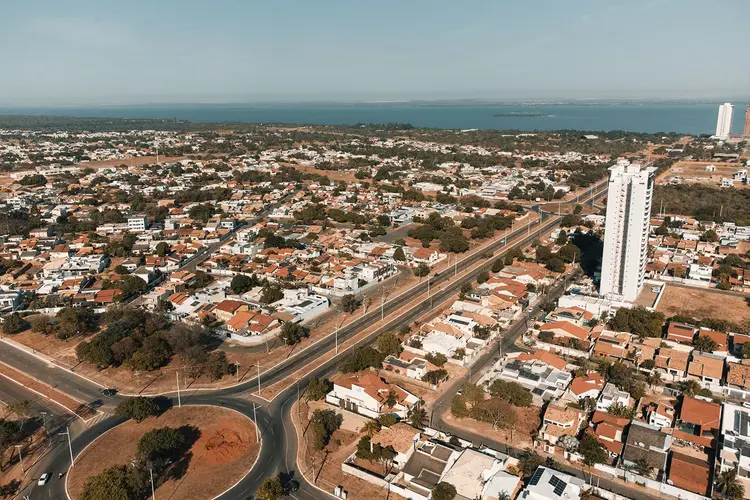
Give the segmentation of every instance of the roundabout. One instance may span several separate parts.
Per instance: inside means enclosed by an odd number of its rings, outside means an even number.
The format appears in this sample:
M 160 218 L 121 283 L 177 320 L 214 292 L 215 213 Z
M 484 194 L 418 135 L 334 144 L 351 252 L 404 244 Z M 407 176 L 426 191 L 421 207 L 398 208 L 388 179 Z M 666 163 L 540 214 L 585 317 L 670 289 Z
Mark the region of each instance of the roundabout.
M 169 409 L 157 417 L 150 417 L 139 423 L 130 420 L 115 426 L 88 444 L 76 457 L 76 464 L 68 472 L 66 486 L 68 497 L 75 500 L 81 498 L 86 482 L 106 469 L 117 466 L 131 464 L 136 457 L 138 441 L 148 432 L 165 427 L 175 429 L 185 438 L 185 449 L 180 458 L 170 465 L 163 475 L 163 480 L 156 479 L 156 494 L 161 498 L 176 498 L 195 500 L 217 497 L 248 474 L 258 457 L 261 447 L 256 438 L 256 429 L 254 423 L 240 412 L 219 406 L 186 405 Z

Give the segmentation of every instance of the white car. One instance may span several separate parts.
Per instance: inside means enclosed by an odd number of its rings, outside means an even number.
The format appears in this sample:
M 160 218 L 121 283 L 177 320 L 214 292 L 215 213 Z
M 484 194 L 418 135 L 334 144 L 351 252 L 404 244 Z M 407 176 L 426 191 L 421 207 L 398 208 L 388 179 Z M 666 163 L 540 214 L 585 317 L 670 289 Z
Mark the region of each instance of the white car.
M 38 485 L 40 486 L 44 486 L 48 481 L 50 477 L 50 474 L 45 472 L 40 477 L 38 481 Z

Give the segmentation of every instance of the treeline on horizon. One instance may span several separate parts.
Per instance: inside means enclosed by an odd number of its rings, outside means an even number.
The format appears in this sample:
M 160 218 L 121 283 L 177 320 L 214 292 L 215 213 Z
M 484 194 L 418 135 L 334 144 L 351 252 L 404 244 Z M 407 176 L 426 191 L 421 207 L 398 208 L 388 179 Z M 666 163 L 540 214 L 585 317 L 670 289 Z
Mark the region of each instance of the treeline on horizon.
M 87 117 L 50 115 L 0 115 L 0 129 L 17 129 L 46 132 L 65 131 L 69 132 L 102 131 L 120 132 L 134 130 L 195 131 L 229 130 L 241 132 L 278 127 L 312 126 L 321 130 L 344 131 L 356 134 L 363 134 L 403 132 L 449 133 L 455 141 L 457 129 L 418 127 L 410 123 L 359 123 L 352 125 L 325 125 L 298 123 L 215 122 L 195 122 L 187 120 L 152 118 Z M 479 129 L 462 131 L 460 135 L 469 138 L 485 135 L 510 134 L 559 134 L 575 137 L 592 134 L 606 140 L 618 140 L 626 138 L 638 138 L 644 141 L 661 142 L 673 140 L 689 134 L 670 132 L 647 133 L 618 130 L 605 131 L 566 129 L 544 131 L 540 130 L 500 129 Z

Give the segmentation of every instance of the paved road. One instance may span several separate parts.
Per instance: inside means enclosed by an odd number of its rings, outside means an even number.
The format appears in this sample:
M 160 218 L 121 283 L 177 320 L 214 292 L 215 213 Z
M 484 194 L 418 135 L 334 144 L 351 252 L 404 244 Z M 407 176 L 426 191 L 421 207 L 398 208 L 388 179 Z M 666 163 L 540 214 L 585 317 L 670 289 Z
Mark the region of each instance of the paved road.
M 263 444 L 257 464 L 236 486 L 223 495 L 222 499 L 247 499 L 268 476 L 296 470 L 297 438 L 292 426 L 289 409 L 297 397 L 296 387 L 290 387 L 264 406 L 256 409 L 257 421 L 262 433 Z M 424 281 L 403 294 L 388 300 L 383 307 L 383 315 L 388 316 L 412 300 L 416 296 L 426 292 L 429 285 L 434 292 L 430 301 L 426 300 L 391 318 L 385 325 L 320 366 L 299 382 L 303 388 L 309 378 L 326 376 L 334 372 L 339 361 L 353 349 L 373 342 L 380 333 L 411 323 L 437 304 L 457 293 L 463 283 L 474 280 L 479 272 L 491 267 L 491 259 L 458 280 L 448 271 Z M 101 402 L 105 408 L 111 408 L 120 400 L 119 396 L 103 399 L 100 387 L 60 368 L 52 367 L 34 356 L 9 347 L 0 349 L 0 360 L 26 372 L 44 382 L 87 402 Z M 183 395 L 183 404 L 206 404 L 230 407 L 252 418 L 253 408 L 249 394 L 258 383 L 254 376 L 236 387 L 208 392 L 196 392 Z M 335 340 L 330 337 L 319 342 L 312 347 L 289 358 L 284 362 L 261 375 L 264 384 L 273 383 L 284 379 L 306 365 L 309 360 L 333 349 Z M 531 226 L 518 228 L 507 236 L 510 241 L 525 235 L 516 245 L 525 246 L 541 234 L 550 231 L 559 224 L 559 217 L 547 213 L 539 207 L 533 207 L 543 216 L 531 231 Z M 116 417 L 108 417 L 88 429 L 73 432 L 73 454 L 77 454 L 97 437 L 122 421 Z M 67 469 L 70 463 L 66 448 L 58 441 L 55 447 L 40 464 L 40 468 L 56 473 Z M 371 312 L 357 319 L 339 331 L 339 341 L 348 338 L 380 320 L 380 310 L 374 307 Z M 475 252 L 457 263 L 454 272 L 462 272 L 483 260 L 483 254 L 503 248 L 503 239 L 498 239 L 480 251 Z M 311 486 L 301 477 L 297 477 L 301 485 L 294 497 L 301 499 L 323 499 L 332 497 Z M 65 498 L 62 482 L 53 480 L 37 497 L 35 490 L 30 498 Z M 505 349 L 510 349 L 516 337 L 522 333 L 525 325 L 516 323 L 505 335 L 500 344 Z M 479 361 L 483 363 L 490 362 L 494 353 L 491 348 Z M 531 314 L 539 311 L 536 306 Z M 445 395 L 440 402 L 446 402 Z M 596 199 L 604 193 L 598 193 Z

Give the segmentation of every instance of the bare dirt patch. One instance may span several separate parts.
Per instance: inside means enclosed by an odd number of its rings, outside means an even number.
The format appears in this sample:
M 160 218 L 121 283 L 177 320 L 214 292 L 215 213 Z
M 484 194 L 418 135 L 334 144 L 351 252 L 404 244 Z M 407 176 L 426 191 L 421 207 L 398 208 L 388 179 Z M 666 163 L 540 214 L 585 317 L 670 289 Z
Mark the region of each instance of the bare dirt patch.
M 731 178 L 735 172 L 742 168 L 742 164 L 738 163 L 708 162 L 700 162 L 680 161 L 675 163 L 672 167 L 660 175 L 656 183 L 663 184 L 676 180 L 689 184 L 703 184 L 715 186 L 719 186 L 722 178 Z M 735 187 L 745 188 L 750 186 L 742 183 L 736 182 Z M 714 170 L 705 170 L 709 166 L 714 166 Z
M 492 439 L 513 445 L 518 448 L 531 447 L 532 445 L 531 435 L 538 430 L 541 424 L 541 419 L 540 408 L 533 406 L 524 408 L 512 407 L 516 414 L 516 424 L 514 429 L 506 429 L 494 428 L 491 424 L 474 420 L 469 418 L 459 419 L 453 416 L 450 411 L 445 412 L 443 416 L 444 421 L 450 425 L 459 428 L 464 429 L 481 436 L 486 436 Z
M 155 418 L 150 418 L 140 423 L 129 421 L 116 427 L 96 440 L 77 457 L 76 466 L 71 469 L 68 481 L 68 489 L 71 499 L 79 498 L 87 479 L 112 466 L 129 463 L 135 457 L 137 444 L 141 436 L 151 430 L 163 427 L 181 428 L 187 426 L 196 428 L 201 432 L 186 455 L 187 461 L 184 475 L 179 479 L 169 479 L 156 489 L 156 496 L 163 498 L 178 498 L 187 500 L 213 498 L 243 477 L 252 467 L 258 455 L 259 446 L 255 438 L 255 427 L 250 419 L 229 409 L 206 406 L 186 406 L 181 408 L 174 408 Z M 182 465 L 180 460 L 175 466 Z
M 687 288 L 667 285 L 663 295 L 657 307 L 657 311 L 662 312 L 668 317 L 680 314 L 688 315 L 700 319 L 711 317 L 725 319 L 739 323 L 744 319 L 750 318 L 750 308 L 745 296 L 736 294 L 722 293 L 718 291 L 692 288 Z

